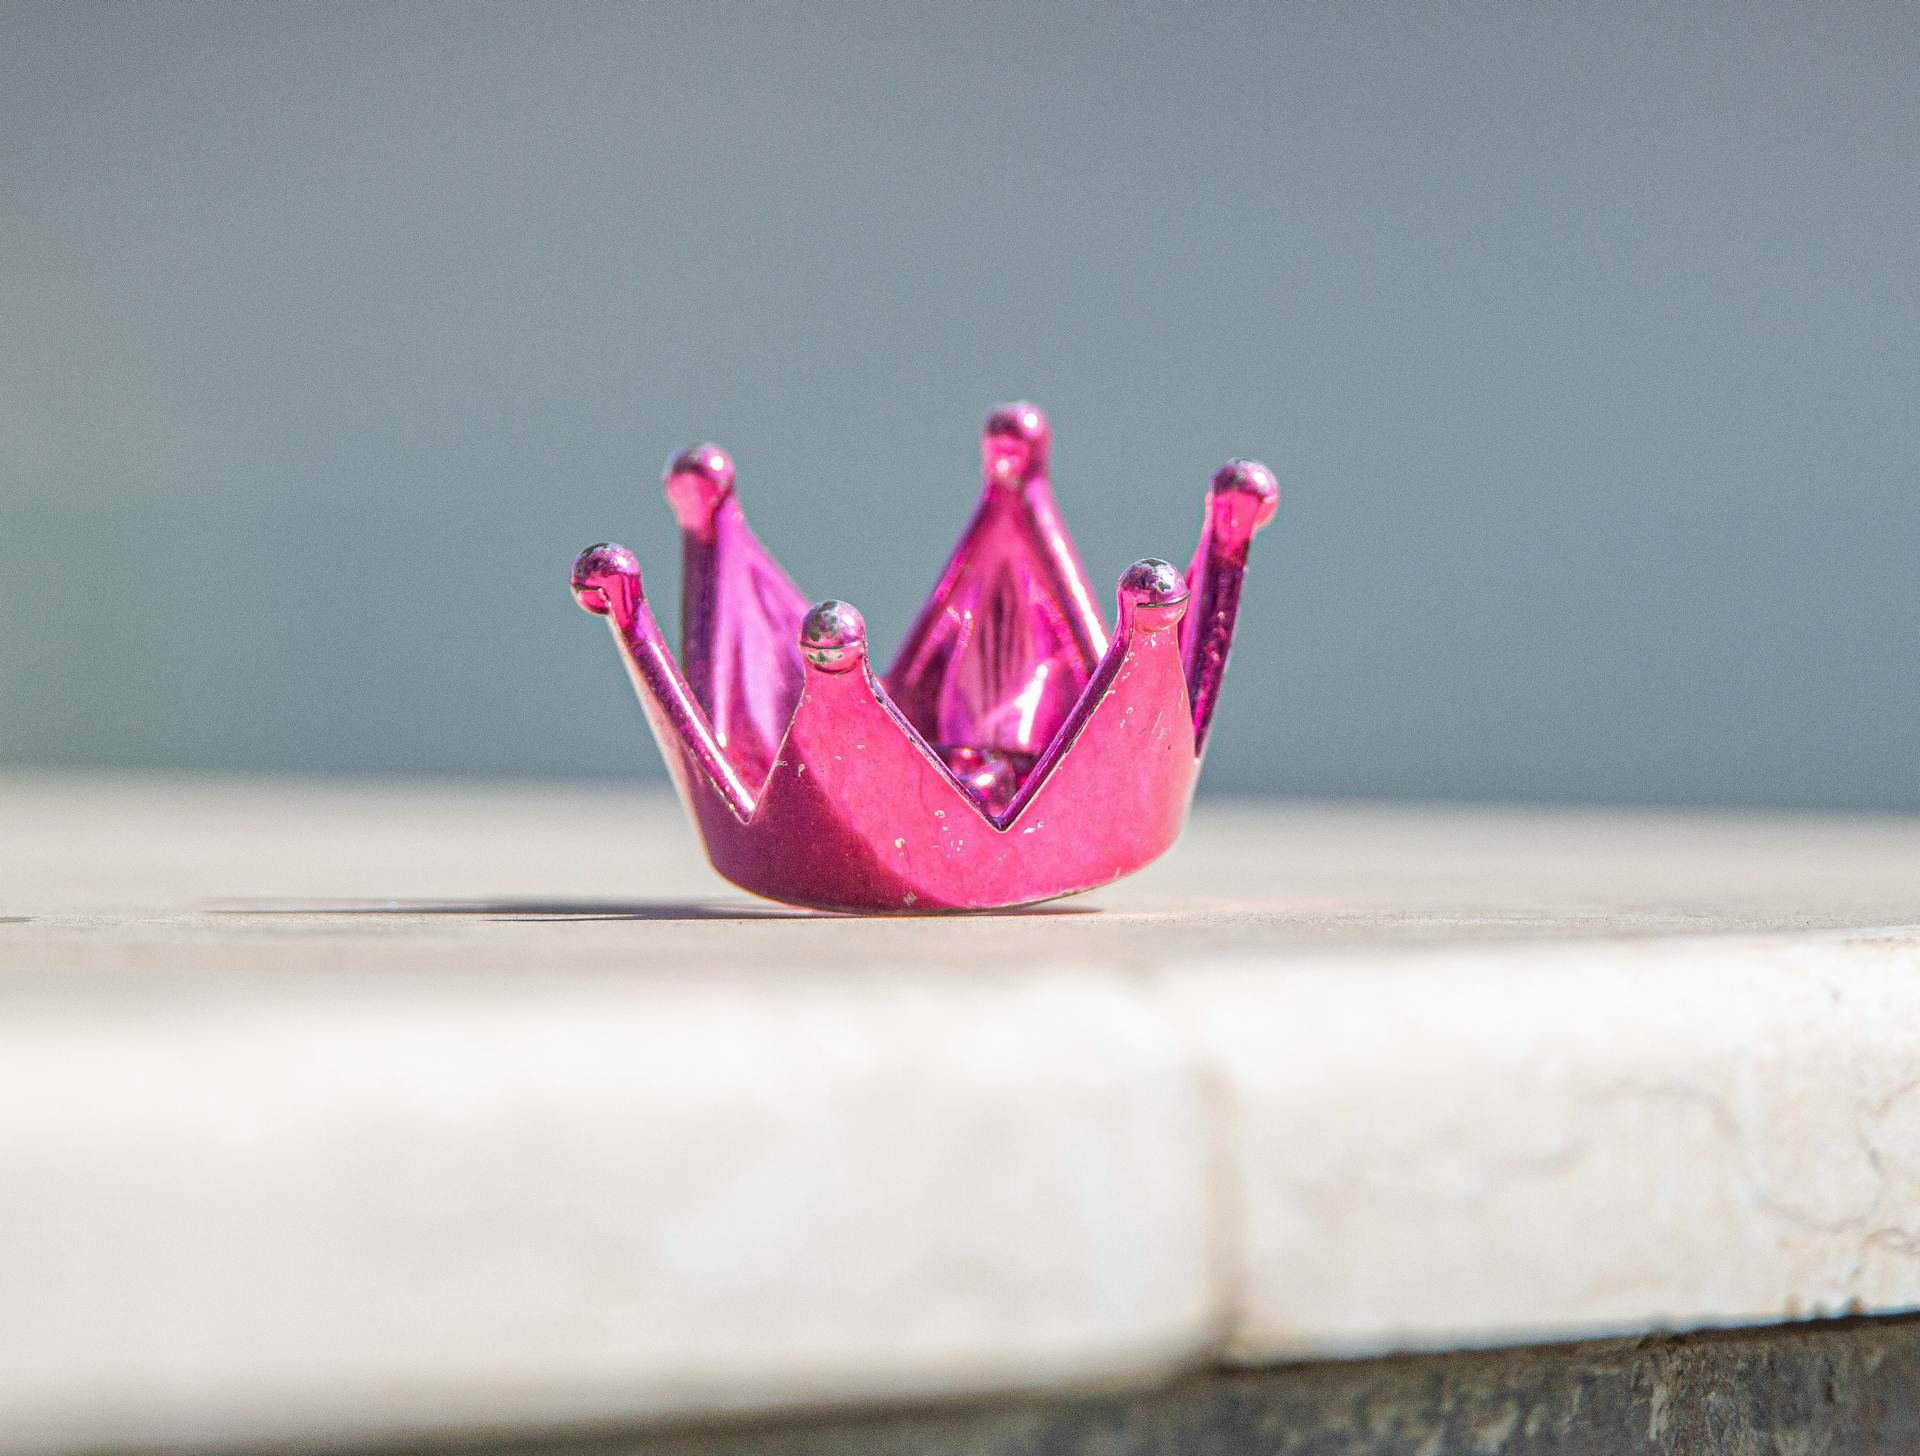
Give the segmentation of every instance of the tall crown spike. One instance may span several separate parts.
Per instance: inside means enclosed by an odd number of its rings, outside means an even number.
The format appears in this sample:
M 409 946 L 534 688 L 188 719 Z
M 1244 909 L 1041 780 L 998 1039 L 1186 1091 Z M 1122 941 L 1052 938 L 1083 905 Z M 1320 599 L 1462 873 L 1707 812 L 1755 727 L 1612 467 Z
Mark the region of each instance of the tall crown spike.
M 674 459 L 666 490 L 687 537 L 686 677 L 674 664 L 646 602 L 637 561 L 623 546 L 593 546 L 576 561 L 572 586 L 583 608 L 607 617 L 673 777 L 717 869 L 737 885 L 772 898 L 831 910 L 900 911 L 1002 908 L 1095 887 L 1150 862 L 1177 838 L 1199 767 L 1200 747 L 1228 653 L 1250 538 L 1273 514 L 1275 490 L 1266 468 L 1233 461 L 1215 477 L 1190 577 L 1162 561 L 1140 561 L 1120 578 L 1117 625 L 1109 641 L 1047 487 L 1045 419 L 1026 405 L 1002 407 L 988 422 L 984 497 L 932 599 L 915 624 L 888 684 L 872 673 L 864 619 L 843 601 L 808 607 L 744 523 L 725 454 L 705 445 Z
M 749 527 L 735 491 L 734 463 L 720 447 L 702 443 L 671 459 L 664 473 L 664 490 L 683 532 L 682 658 L 689 687 L 707 713 L 715 739 L 747 781 L 757 783 L 765 776 L 800 692 L 800 668 L 788 647 L 808 603 Z
M 1055 506 L 1048 477 L 1050 430 L 1040 409 L 1023 401 L 994 409 L 982 433 L 983 485 L 980 501 L 926 605 L 908 633 L 886 681 L 907 719 L 997 807 L 1002 808 L 1065 720 L 1107 645 L 1105 629 L 1089 593 L 1083 569 Z
M 1182 625 L 1182 643 L 1197 749 L 1203 752 L 1231 647 L 1251 539 L 1276 516 L 1279 488 L 1271 469 L 1256 461 L 1230 460 L 1216 472 L 1210 484 L 1201 536 L 1187 577 L 1197 603 Z
M 706 803 L 716 796 L 736 820 L 747 821 L 755 810 L 755 796 L 739 776 L 713 732 L 705 712 L 673 660 L 645 599 L 638 560 L 626 546 L 603 542 L 582 552 L 573 566 L 572 589 L 582 609 L 608 619 L 656 739 L 684 803 Z

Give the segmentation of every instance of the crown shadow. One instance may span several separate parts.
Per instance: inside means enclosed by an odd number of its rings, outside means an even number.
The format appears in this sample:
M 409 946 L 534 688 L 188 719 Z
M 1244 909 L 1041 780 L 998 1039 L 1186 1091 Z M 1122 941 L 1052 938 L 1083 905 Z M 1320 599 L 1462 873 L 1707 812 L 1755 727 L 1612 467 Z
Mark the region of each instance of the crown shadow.
M 1034 916 L 1072 916 L 1098 914 L 1097 906 L 1049 904 L 968 912 L 870 915 L 822 911 L 772 904 L 739 904 L 698 901 L 581 901 L 530 899 L 481 900 L 352 902 L 328 904 L 228 903 L 212 908 L 209 913 L 224 916 L 275 916 L 309 918 L 385 918 L 458 917 L 512 923 L 562 923 L 596 921 L 677 922 L 716 922 L 757 920 L 877 920 L 1014 918 Z
M 226 902 L 209 913 L 230 916 L 276 916 L 310 918 L 389 918 L 454 917 L 530 923 L 593 920 L 676 921 L 720 921 L 753 919 L 814 918 L 815 913 L 786 907 L 697 901 L 611 901 L 501 898 L 497 899 L 341 902 L 303 904 Z

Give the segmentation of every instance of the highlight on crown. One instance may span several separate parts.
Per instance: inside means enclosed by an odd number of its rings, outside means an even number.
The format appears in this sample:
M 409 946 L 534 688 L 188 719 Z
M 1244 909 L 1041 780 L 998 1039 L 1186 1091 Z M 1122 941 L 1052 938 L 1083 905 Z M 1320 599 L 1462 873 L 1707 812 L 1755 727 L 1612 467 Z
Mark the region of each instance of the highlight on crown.
M 884 674 L 873 668 L 865 619 L 844 600 L 808 601 L 748 526 L 729 454 L 711 443 L 691 447 L 668 462 L 663 488 L 682 532 L 682 649 L 676 661 L 649 609 L 635 553 L 609 542 L 587 548 L 573 564 L 572 589 L 582 608 L 606 617 L 673 780 L 718 872 L 740 888 L 782 902 L 834 911 L 906 913 L 994 909 L 1042 901 L 1108 883 L 1147 864 L 1173 844 L 1185 820 L 1231 647 L 1250 543 L 1278 508 L 1274 474 L 1256 461 L 1231 460 L 1211 478 L 1197 547 L 1184 574 L 1163 559 L 1140 560 L 1121 575 L 1111 628 L 1091 589 L 1050 490 L 1048 421 L 1033 404 L 999 406 L 982 431 L 982 495 L 951 556 Z

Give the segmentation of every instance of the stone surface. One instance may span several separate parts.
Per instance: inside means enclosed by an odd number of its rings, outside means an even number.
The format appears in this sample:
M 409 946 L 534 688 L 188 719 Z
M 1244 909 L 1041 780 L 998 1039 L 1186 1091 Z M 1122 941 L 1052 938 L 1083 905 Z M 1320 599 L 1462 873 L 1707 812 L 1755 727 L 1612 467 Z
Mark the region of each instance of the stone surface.
M 1163 973 L 1160 984 L 1192 1033 L 1228 1107 L 1238 1238 L 1230 1355 L 1248 1362 L 1787 1319 L 1920 1303 L 1920 938 L 1908 931 L 1501 946 L 1356 963 L 1319 958 L 1282 968 L 1254 960 Z
M 676 810 L 637 791 L 12 777 L 0 795 L 0 1450 L 542 1429 L 1160 1379 L 1184 1367 L 1747 1322 L 1920 1303 L 1920 825 L 1905 821 L 1245 805 L 1203 809 L 1179 850 L 1137 880 L 1027 915 L 894 922 L 806 916 L 735 896 L 710 876 Z

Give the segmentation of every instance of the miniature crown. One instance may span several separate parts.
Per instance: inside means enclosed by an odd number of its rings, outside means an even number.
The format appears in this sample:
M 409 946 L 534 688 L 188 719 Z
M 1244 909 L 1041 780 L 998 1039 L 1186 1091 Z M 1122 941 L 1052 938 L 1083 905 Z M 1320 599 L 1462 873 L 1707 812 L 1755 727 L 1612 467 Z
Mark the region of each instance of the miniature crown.
M 665 469 L 665 493 L 683 532 L 682 656 L 677 665 L 647 605 L 635 554 L 613 543 L 589 547 L 574 563 L 571 586 L 582 608 L 607 618 L 676 786 L 718 872 L 739 887 L 774 900 L 823 909 L 869 912 L 976 910 L 1030 903 L 1102 885 L 1145 865 L 1170 847 L 1183 825 L 1229 654 L 1250 541 L 1277 511 L 1275 477 L 1258 462 L 1231 460 L 1212 477 L 1199 543 L 1185 577 L 1165 560 L 1141 560 L 1120 576 L 1116 624 L 1110 636 L 1049 489 L 1049 426 L 1037 407 L 1019 402 L 995 409 L 983 430 L 983 491 L 974 515 L 885 677 L 874 675 L 861 613 L 837 599 L 810 605 L 746 524 L 729 455 L 710 443 L 681 452 Z

